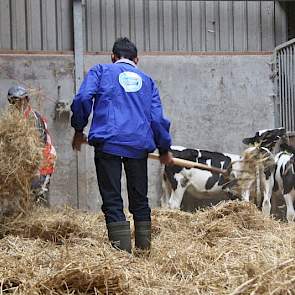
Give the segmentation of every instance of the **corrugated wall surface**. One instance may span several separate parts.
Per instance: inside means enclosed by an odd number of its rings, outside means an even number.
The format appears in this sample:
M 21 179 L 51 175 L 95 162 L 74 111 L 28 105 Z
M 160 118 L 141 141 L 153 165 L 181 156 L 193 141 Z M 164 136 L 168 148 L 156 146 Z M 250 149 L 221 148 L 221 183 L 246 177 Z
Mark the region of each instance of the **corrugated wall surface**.
M 85 8 L 86 32 L 85 40 L 89 51 L 106 51 L 110 49 L 115 38 L 119 36 L 128 36 L 135 41 L 140 50 L 149 51 L 254 51 L 273 50 L 275 44 L 279 44 L 286 40 L 287 29 L 285 13 L 280 3 L 272 1 L 184 1 L 107 0 L 87 0 Z
M 84 35 L 85 47 L 87 51 L 109 51 L 115 39 L 120 36 L 127 36 L 134 40 L 141 51 L 259 51 L 272 50 L 277 45 L 287 40 L 287 33 L 286 15 L 281 3 L 274 1 L 198 1 L 154 0 L 84 0 Z M 73 50 L 73 42 L 72 0 L 0 0 L 0 49 L 37 50 Z
M 50 50 L 54 51 L 59 50 L 73 50 L 73 37 L 72 0 L 0 0 L 0 49 L 33 50 Z

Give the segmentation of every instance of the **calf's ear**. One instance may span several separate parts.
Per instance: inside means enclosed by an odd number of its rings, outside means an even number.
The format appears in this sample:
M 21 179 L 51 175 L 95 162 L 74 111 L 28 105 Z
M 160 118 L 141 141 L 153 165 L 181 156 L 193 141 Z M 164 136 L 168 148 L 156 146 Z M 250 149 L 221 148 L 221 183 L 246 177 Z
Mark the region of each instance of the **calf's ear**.
M 199 152 L 196 150 L 193 151 L 193 156 L 197 158 L 199 157 Z
M 252 138 L 244 138 L 242 141 L 245 145 L 254 144 L 255 140 L 255 137 L 250 137 Z

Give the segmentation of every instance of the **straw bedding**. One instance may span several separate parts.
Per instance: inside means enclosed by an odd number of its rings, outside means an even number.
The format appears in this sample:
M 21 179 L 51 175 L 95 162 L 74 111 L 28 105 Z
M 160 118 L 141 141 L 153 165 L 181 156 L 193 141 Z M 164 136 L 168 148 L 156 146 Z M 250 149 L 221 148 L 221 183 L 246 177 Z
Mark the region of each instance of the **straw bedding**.
M 6 204 L 15 217 L 5 217 L 0 224 L 0 258 L 0 294 L 12 293 L 25 295 L 44 294 L 231 294 L 294 294 L 295 286 L 295 225 L 282 223 L 266 217 L 252 204 L 235 201 L 220 204 L 209 209 L 192 214 L 178 211 L 158 209 L 153 210 L 152 223 L 152 248 L 149 258 L 116 251 L 109 246 L 102 214 L 89 214 L 69 209 L 58 211 L 41 208 L 32 209 L 32 200 L 30 196 L 30 183 L 36 172 L 41 158 L 41 149 L 32 124 L 13 112 L 0 117 L 0 207 L 2 211 Z M 257 168 L 249 166 L 254 158 L 257 163 L 257 156 L 247 162 L 249 172 Z
M 42 157 L 42 145 L 33 121 L 29 119 L 25 119 L 23 114 L 17 110 L 9 109 L 1 114 L 0 121 L 0 200 L 1 216 L 5 215 L 16 214 L 30 210 L 32 203 L 30 191 L 31 182 L 37 171 Z
M 8 219 L 2 226 L 3 237 L 0 241 L 1 262 L 0 267 L 0 292 L 15 292 L 15 294 L 294 294 L 295 284 L 295 225 L 286 224 L 263 216 L 253 204 L 234 201 L 230 201 L 193 214 L 178 211 L 158 209 L 153 210 L 152 243 L 153 247 L 149 257 L 132 255 L 114 250 L 108 245 L 103 216 L 99 214 L 89 214 L 69 209 L 54 211 L 39 208 L 27 215 L 16 219 Z

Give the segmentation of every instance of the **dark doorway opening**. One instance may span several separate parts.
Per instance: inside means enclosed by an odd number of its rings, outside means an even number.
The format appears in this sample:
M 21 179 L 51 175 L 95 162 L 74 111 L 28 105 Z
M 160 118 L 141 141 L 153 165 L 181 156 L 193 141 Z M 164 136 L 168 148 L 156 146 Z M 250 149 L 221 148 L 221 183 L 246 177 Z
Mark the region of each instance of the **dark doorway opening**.
M 291 2 L 286 2 L 286 11 L 287 15 L 288 29 L 288 40 L 295 38 L 295 1 L 289 1 Z

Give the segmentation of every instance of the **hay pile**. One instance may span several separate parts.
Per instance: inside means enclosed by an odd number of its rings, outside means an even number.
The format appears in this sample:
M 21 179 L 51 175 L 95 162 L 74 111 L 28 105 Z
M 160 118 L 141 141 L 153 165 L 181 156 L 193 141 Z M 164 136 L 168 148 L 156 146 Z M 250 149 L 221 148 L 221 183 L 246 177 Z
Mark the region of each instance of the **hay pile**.
M 0 119 L 0 201 L 0 205 L 2 215 L 13 214 L 28 210 L 31 206 L 30 191 L 31 183 L 32 179 L 35 175 L 42 157 L 42 145 L 33 121 L 28 119 L 25 119 L 23 114 L 17 110 L 9 109 L 1 114 Z
M 235 195 L 241 196 L 244 191 L 250 190 L 253 198 L 253 203 L 260 207 L 262 206 L 262 192 L 266 189 L 264 188 L 265 180 L 265 173 L 267 174 L 274 170 L 275 166 L 275 162 L 274 157 L 271 153 L 257 144 L 257 145 L 248 148 L 244 151 L 242 155 L 242 160 L 238 164 L 238 168 L 235 172 L 237 176 L 236 178 L 236 182 L 232 188 Z
M 43 209 L 39 209 L 28 216 L 17 220 L 8 222 L 3 229 L 5 236 L 0 242 L 1 263 L 0 268 L 0 292 L 16 292 L 13 294 L 293 294 L 295 287 L 295 224 L 288 225 L 265 217 L 253 204 L 234 201 L 220 204 L 212 208 L 194 214 L 177 211 L 157 209 L 153 211 L 152 243 L 153 247 L 149 259 L 116 251 L 109 246 L 102 214 L 92 215 L 70 210 L 55 212 Z

